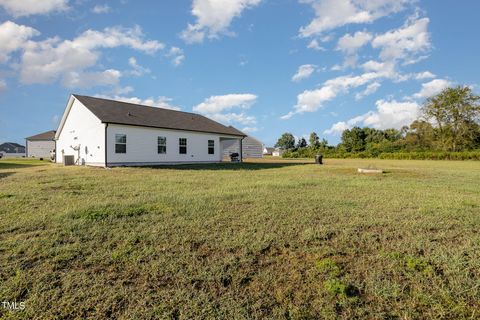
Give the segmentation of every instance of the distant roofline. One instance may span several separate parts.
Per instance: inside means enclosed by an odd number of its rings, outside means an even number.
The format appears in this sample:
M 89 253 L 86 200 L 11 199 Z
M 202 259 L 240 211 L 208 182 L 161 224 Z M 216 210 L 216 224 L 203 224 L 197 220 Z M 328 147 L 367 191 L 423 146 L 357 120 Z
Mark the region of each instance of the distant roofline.
M 55 136 L 56 130 L 51 130 L 44 132 L 28 137 L 25 138 L 25 140 L 40 141 L 53 141 L 55 140 Z M 50 134 L 48 133 L 53 133 L 53 137 L 51 138 L 35 138 L 37 137 L 46 134 Z

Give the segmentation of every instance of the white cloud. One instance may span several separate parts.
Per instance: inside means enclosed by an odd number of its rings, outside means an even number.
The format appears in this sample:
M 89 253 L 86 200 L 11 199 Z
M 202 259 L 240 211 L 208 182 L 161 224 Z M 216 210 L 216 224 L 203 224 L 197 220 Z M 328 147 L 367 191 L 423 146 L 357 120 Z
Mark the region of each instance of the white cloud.
M 40 32 L 35 29 L 26 26 L 20 25 L 10 21 L 6 21 L 0 25 L 0 63 L 4 63 L 9 60 L 9 55 L 13 52 L 22 49 L 25 45 L 29 39 L 40 34 Z
M 138 64 L 136 58 L 132 57 L 130 57 L 128 61 L 129 65 L 133 68 L 128 73 L 134 76 L 141 76 L 145 74 L 147 74 L 151 72 L 151 70 L 142 66 Z
M 177 47 L 171 47 L 170 49 L 165 56 L 171 59 L 171 63 L 175 66 L 178 66 L 182 64 L 185 57 L 183 50 Z
M 419 93 L 414 94 L 415 99 L 416 98 L 427 98 L 435 95 L 439 93 L 444 89 L 451 85 L 452 84 L 448 81 L 444 79 L 435 79 L 431 81 L 426 83 L 422 83 L 422 88 Z
M 370 23 L 381 17 L 403 10 L 406 4 L 413 2 L 412 0 L 377 0 L 373 1 L 369 0 L 300 0 L 300 2 L 311 5 L 315 13 L 315 18 L 306 26 L 301 28 L 299 32 L 301 37 L 308 37 L 316 35 L 335 28 L 350 24 L 355 24 Z
M 356 53 L 358 49 L 362 47 L 371 41 L 373 37 L 370 33 L 363 31 L 358 31 L 353 35 L 347 34 L 342 37 L 338 40 L 337 49 L 342 51 L 350 55 Z
M 240 131 L 247 133 L 251 133 L 259 131 L 260 130 L 256 127 L 247 127 L 249 126 L 242 128 L 242 130 Z
M 113 69 L 109 69 L 101 72 L 77 72 L 73 71 L 68 73 L 63 77 L 62 82 L 63 85 L 68 88 L 88 88 L 98 86 L 104 86 L 117 85 L 122 75 L 120 71 Z
M 311 64 L 304 64 L 306 65 L 301 65 L 298 69 L 297 73 L 292 77 L 292 81 L 297 82 L 301 81 L 303 79 L 309 78 L 313 73 L 316 69 L 316 66 Z
M 341 134 L 342 131 L 349 129 L 356 125 L 372 127 L 378 129 L 384 129 L 393 128 L 400 129 L 402 126 L 411 124 L 419 115 L 420 105 L 415 102 L 410 102 L 406 101 L 402 102 L 398 102 L 394 100 L 391 101 L 381 100 L 376 101 L 376 111 L 370 111 L 360 116 L 355 117 L 347 121 L 343 121 L 333 124 L 331 128 L 324 131 L 325 134 Z
M 212 96 L 208 98 L 203 102 L 193 107 L 193 111 L 203 114 L 217 121 L 224 123 L 229 123 L 236 122 L 245 125 L 251 125 L 256 123 L 256 118 L 248 115 L 243 111 L 250 108 L 257 100 L 257 96 L 253 94 L 226 94 L 228 95 L 216 96 Z M 231 112 L 234 109 L 244 110 L 240 112 Z
M 165 46 L 156 40 L 144 40 L 142 30 L 138 26 L 133 28 L 125 28 L 117 27 L 107 28 L 102 31 L 88 30 L 84 32 L 78 37 L 72 40 L 61 40 L 57 37 L 38 42 L 30 41 L 24 45 L 20 68 L 20 81 L 25 84 L 42 83 L 49 83 L 59 79 L 66 85 L 70 86 L 76 83 L 84 85 L 85 81 L 78 78 L 84 76 L 89 79 L 99 76 L 98 84 L 115 84 L 121 75 L 118 71 L 108 70 L 101 72 L 85 71 L 96 65 L 100 57 L 99 48 L 112 48 L 124 46 L 150 54 L 152 54 Z
M 422 18 L 420 19 L 409 19 L 404 26 L 398 29 L 389 31 L 381 35 L 376 36 L 372 41 L 372 48 L 380 48 L 380 59 L 389 61 L 401 59 L 411 63 L 416 62 L 417 54 L 426 52 L 431 48 L 430 37 L 428 30 L 429 18 Z
M 382 62 L 370 60 L 362 64 L 362 68 L 367 72 L 375 72 L 379 74 L 379 76 L 397 81 L 406 80 L 404 75 L 400 74 L 397 70 L 396 62 L 392 61 L 386 61 Z
M 358 100 L 362 99 L 364 97 L 372 94 L 376 92 L 381 86 L 382 85 L 378 82 L 374 82 L 370 84 L 369 84 L 366 89 L 362 92 L 356 94 L 355 99 Z
M 181 110 L 181 108 L 177 106 L 171 104 L 172 99 L 167 97 L 163 96 L 156 98 L 151 97 L 146 99 L 142 99 L 137 97 L 129 97 L 117 95 L 112 96 L 106 95 L 96 95 L 96 97 L 113 100 L 136 104 L 148 106 L 161 108 L 175 110 Z
M 53 12 L 57 12 L 64 11 L 68 9 L 68 0 L 0 0 L 0 6 L 4 8 L 9 14 L 15 17 L 27 16 L 31 15 L 42 14 L 47 14 Z
M 102 14 L 109 13 L 111 10 L 110 6 L 109 6 L 106 4 L 102 5 L 96 5 L 92 8 L 92 12 L 96 14 Z
M 366 84 L 380 77 L 376 72 L 370 72 L 357 76 L 342 76 L 326 81 L 321 88 L 313 90 L 306 90 L 297 96 L 297 103 L 294 107 L 294 110 L 281 117 L 281 119 L 288 119 L 297 114 L 302 114 L 306 112 L 315 112 L 323 106 L 323 103 L 334 99 L 339 94 L 343 92 L 348 92 L 351 88 L 355 88 Z
M 256 124 L 256 118 L 253 116 L 249 116 L 243 112 L 241 113 L 223 113 L 207 114 L 208 117 L 216 121 L 227 124 L 235 122 L 239 123 L 243 125 L 252 125 Z
M 2 79 L 0 79 L 0 92 L 3 91 L 5 91 L 7 89 L 7 85 L 5 81 Z
M 233 109 L 233 108 L 248 109 L 250 108 L 252 104 L 256 102 L 257 96 L 253 94 L 228 94 L 226 95 L 216 96 L 212 96 L 208 98 L 203 102 L 193 107 L 193 111 L 201 113 L 206 113 L 208 114 L 217 113 Z
M 215 0 L 193 0 L 192 9 L 191 13 L 196 17 L 196 24 L 188 24 L 187 29 L 183 31 L 180 36 L 188 43 L 197 43 L 202 42 L 206 37 L 210 39 L 218 38 L 221 35 L 227 35 L 232 33 L 228 29 L 233 19 L 240 16 L 244 10 L 257 6 L 262 0 L 231 0 L 227 1 Z
M 434 76 L 436 75 L 428 71 L 426 71 L 424 72 L 416 73 L 415 75 L 415 79 L 420 80 L 432 78 L 436 77 Z
M 326 49 L 321 46 L 318 41 L 319 40 L 314 39 L 310 41 L 310 42 L 307 46 L 307 48 L 312 49 L 318 51 L 326 51 Z

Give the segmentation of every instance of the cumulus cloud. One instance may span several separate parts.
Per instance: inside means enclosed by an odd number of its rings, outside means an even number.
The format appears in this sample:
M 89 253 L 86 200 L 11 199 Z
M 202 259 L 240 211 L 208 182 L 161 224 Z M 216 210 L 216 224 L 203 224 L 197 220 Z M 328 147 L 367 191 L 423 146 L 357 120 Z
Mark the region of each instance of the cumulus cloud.
M 355 97 L 356 100 L 360 100 L 366 96 L 370 95 L 376 92 L 381 86 L 382 85 L 378 82 L 374 82 L 370 84 L 369 84 L 364 91 L 361 92 L 356 94 Z
M 30 15 L 45 14 L 56 12 L 64 11 L 68 9 L 68 0 L 0 0 L 0 7 L 2 7 L 11 15 L 15 17 L 30 16 Z
M 435 79 L 431 81 L 426 83 L 422 83 L 422 88 L 418 93 L 414 94 L 415 99 L 416 98 L 427 98 L 435 95 L 439 93 L 444 89 L 451 85 L 451 84 L 448 80 L 442 79 Z
M 0 25 L 0 63 L 4 63 L 9 60 L 9 55 L 13 52 L 22 49 L 30 38 L 40 35 L 40 32 L 33 28 L 27 26 L 19 25 L 15 23 L 10 21 L 6 21 Z
M 96 5 L 92 8 L 92 12 L 96 14 L 102 14 L 109 13 L 111 10 L 110 6 L 109 6 L 106 4 L 102 5 Z
M 257 100 L 257 96 L 253 94 L 226 94 L 228 95 L 212 96 L 208 98 L 203 102 L 193 107 L 193 111 L 203 114 L 217 121 L 224 123 L 229 123 L 236 122 L 245 125 L 251 125 L 256 123 L 256 118 L 245 113 L 245 110 L 250 108 Z M 240 112 L 232 112 L 233 109 L 240 110 Z
M 415 79 L 420 80 L 432 78 L 435 78 L 435 74 L 432 73 L 428 71 L 423 72 L 417 73 L 415 75 Z
M 120 71 L 113 69 L 109 69 L 104 71 L 98 72 L 77 72 L 73 71 L 68 73 L 63 77 L 62 82 L 63 85 L 68 88 L 87 88 L 99 86 L 117 85 L 122 75 Z
M 427 52 L 431 48 L 430 37 L 428 30 L 429 18 L 422 18 L 418 19 L 409 19 L 404 26 L 398 29 L 392 30 L 377 36 L 372 41 L 372 48 L 380 48 L 380 58 L 385 61 L 392 60 L 404 60 L 408 63 L 417 60 L 419 53 Z
M 127 73 L 134 76 L 141 76 L 145 74 L 147 74 L 151 72 L 151 70 L 140 65 L 138 63 L 135 57 L 130 57 L 128 61 L 129 65 L 133 68 Z
M 377 0 L 373 1 L 365 0 L 300 0 L 300 2 L 310 5 L 313 9 L 315 13 L 315 17 L 308 25 L 301 28 L 299 32 L 301 37 L 309 37 L 320 34 L 324 32 L 332 29 L 350 24 L 357 24 L 370 23 L 380 18 L 399 11 L 403 10 L 407 4 L 415 0 Z
M 325 102 L 332 100 L 339 94 L 343 92 L 347 92 L 352 88 L 356 88 L 371 82 L 379 77 L 379 74 L 374 72 L 370 72 L 357 76 L 342 76 L 326 81 L 320 88 L 313 90 L 306 90 L 297 96 L 297 103 L 294 107 L 294 110 L 281 117 L 281 119 L 288 119 L 297 114 L 302 114 L 308 112 L 314 112 L 321 108 Z
M 255 103 L 257 99 L 257 96 L 253 94 L 229 94 L 225 95 L 217 96 L 212 96 L 208 98 L 203 102 L 194 107 L 193 111 L 201 113 L 216 113 L 226 111 L 235 108 L 245 109 L 249 109 L 253 103 Z
M 247 133 L 251 133 L 259 131 L 260 130 L 256 127 L 250 127 L 246 126 L 248 127 L 243 127 L 241 131 Z
M 136 97 L 131 97 L 116 95 L 112 96 L 106 95 L 96 95 L 96 97 L 101 98 L 119 101 L 136 104 L 173 110 L 182 110 L 179 106 L 172 105 L 171 103 L 172 99 L 168 97 L 162 96 L 155 98 L 151 97 L 149 98 L 143 99 Z
M 188 43 L 198 43 L 203 42 L 205 38 L 213 39 L 217 38 L 221 35 L 227 35 L 232 34 L 228 29 L 233 19 L 240 16 L 244 10 L 257 6 L 262 0 L 231 0 L 227 1 L 209 0 L 193 0 L 191 13 L 196 17 L 196 24 L 188 24 L 187 28 L 180 34 L 181 38 Z
M 297 82 L 301 81 L 301 80 L 309 78 L 313 73 L 316 69 L 316 66 L 312 64 L 304 64 L 306 65 L 301 65 L 298 69 L 297 73 L 292 77 L 292 81 Z
M 78 37 L 72 40 L 62 40 L 57 37 L 38 42 L 30 41 L 24 45 L 20 68 L 20 81 L 25 84 L 42 83 L 50 83 L 59 79 L 67 86 L 71 87 L 77 83 L 85 88 L 88 83 L 80 78 L 93 79 L 98 76 L 99 80 L 90 82 L 91 86 L 113 84 L 117 83 L 121 73 L 116 70 L 107 70 L 99 72 L 87 71 L 97 64 L 101 54 L 99 50 L 103 48 L 112 48 L 123 46 L 146 53 L 152 54 L 165 46 L 156 40 L 145 40 L 141 30 L 139 26 L 132 28 L 117 27 L 107 28 L 102 31 L 88 30 L 84 32 Z
M 358 31 L 353 35 L 347 34 L 342 37 L 338 40 L 337 49 L 342 51 L 350 55 L 356 53 L 358 49 L 362 47 L 371 41 L 373 37 L 370 33 L 363 31 Z
M 171 63 L 175 66 L 180 66 L 185 58 L 185 56 L 183 50 L 177 47 L 172 46 L 165 56 L 171 59 Z
M 416 119 L 419 115 L 420 105 L 415 102 L 408 101 L 398 102 L 395 100 L 388 101 L 384 100 L 378 100 L 376 103 L 376 111 L 370 111 L 360 116 L 355 117 L 350 120 L 338 122 L 332 125 L 332 127 L 324 131 L 325 134 L 339 134 L 343 131 L 359 125 L 372 127 L 378 129 L 394 128 L 399 129 L 404 125 L 408 125 Z
M 322 47 L 319 43 L 317 39 L 312 39 L 307 46 L 307 48 L 312 49 L 318 51 L 326 51 L 326 49 Z

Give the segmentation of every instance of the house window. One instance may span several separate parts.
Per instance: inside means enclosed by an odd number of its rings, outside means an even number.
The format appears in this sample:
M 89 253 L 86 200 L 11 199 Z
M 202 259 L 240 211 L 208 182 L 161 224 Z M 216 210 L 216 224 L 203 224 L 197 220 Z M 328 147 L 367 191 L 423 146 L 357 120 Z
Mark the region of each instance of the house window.
M 126 148 L 127 138 L 125 134 L 116 134 L 115 137 L 115 153 L 126 153 Z
M 214 140 L 208 140 L 208 154 L 214 154 Z
M 187 139 L 185 138 L 179 138 L 179 153 L 182 154 L 186 154 L 187 152 Z
M 158 139 L 158 154 L 166 154 L 166 137 L 159 136 Z

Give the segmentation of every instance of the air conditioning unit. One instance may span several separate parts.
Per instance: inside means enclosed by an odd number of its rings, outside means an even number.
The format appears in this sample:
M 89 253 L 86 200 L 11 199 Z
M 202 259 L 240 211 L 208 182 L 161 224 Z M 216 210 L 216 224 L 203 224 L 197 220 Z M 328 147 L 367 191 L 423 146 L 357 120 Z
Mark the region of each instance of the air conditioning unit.
M 63 155 L 63 162 L 64 166 L 70 166 L 75 164 L 75 160 L 73 155 Z

